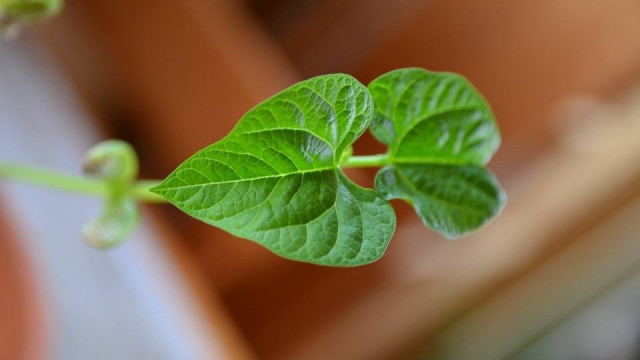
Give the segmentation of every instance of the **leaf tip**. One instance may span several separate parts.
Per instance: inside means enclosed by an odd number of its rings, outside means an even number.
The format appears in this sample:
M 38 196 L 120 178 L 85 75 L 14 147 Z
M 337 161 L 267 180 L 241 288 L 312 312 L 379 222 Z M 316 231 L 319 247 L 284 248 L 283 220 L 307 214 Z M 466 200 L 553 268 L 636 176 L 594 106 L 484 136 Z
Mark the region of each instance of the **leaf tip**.
M 165 184 L 166 178 L 156 185 L 149 188 L 148 191 L 157 195 L 159 195 L 166 198 L 165 196 L 166 192 L 167 188 L 166 190 Z

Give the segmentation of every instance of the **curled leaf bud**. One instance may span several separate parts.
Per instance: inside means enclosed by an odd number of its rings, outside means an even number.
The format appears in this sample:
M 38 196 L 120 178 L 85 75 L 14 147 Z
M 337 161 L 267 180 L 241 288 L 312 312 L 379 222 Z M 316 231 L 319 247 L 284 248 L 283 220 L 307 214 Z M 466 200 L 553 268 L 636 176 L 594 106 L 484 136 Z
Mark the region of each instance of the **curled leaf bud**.
M 15 36 L 21 27 L 27 23 L 46 19 L 54 16 L 60 13 L 63 7 L 63 0 L 0 0 L 0 30 L 5 36 L 10 37 Z
M 123 141 L 117 140 L 108 140 L 100 143 L 91 148 L 85 156 L 83 169 L 86 174 L 107 180 L 118 180 L 128 182 L 134 181 L 138 174 L 138 159 L 134 149 L 131 145 Z
M 87 224 L 83 230 L 83 236 L 86 242 L 95 247 L 105 249 L 119 244 L 129 236 L 135 227 L 139 216 L 139 210 L 135 201 L 128 192 L 134 183 L 138 174 L 138 159 L 134 149 L 130 144 L 117 140 L 108 140 L 100 143 L 91 148 L 85 156 L 84 167 L 85 174 L 101 179 L 108 187 L 108 193 L 101 216 Z
M 133 199 L 129 198 L 120 198 L 107 201 L 103 213 L 100 217 L 89 222 L 83 229 L 82 234 L 85 242 L 94 247 L 102 249 L 108 249 L 118 245 L 128 238 L 136 226 L 139 216 L 139 210 L 137 205 Z

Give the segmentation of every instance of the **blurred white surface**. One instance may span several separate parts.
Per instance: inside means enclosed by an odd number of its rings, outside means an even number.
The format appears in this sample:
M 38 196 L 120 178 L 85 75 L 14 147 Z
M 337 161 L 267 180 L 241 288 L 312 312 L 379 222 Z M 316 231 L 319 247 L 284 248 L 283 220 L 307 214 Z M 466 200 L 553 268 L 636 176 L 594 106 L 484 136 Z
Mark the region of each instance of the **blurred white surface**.
M 128 243 L 109 251 L 100 251 L 90 248 L 82 242 L 80 231 L 84 223 L 99 213 L 101 205 L 99 200 L 21 184 L 2 182 L 0 188 L 6 207 L 36 269 L 47 318 L 46 358 L 67 360 L 102 359 L 200 359 L 222 358 L 222 350 L 204 323 L 204 318 L 165 248 L 157 241 L 149 219 L 145 218 Z M 41 166 L 73 174 L 79 174 L 84 151 L 99 140 L 99 135 L 68 83 L 45 52 L 24 36 L 12 43 L 0 41 L 0 160 Z

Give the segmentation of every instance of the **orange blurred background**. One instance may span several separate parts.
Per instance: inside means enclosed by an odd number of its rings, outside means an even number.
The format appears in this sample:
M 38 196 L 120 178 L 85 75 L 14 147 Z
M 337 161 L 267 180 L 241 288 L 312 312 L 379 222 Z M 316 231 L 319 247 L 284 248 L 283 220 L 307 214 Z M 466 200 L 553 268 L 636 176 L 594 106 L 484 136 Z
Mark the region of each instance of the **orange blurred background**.
M 69 0 L 61 17 L 26 29 L 18 39 L 0 44 L 0 157 L 78 173 L 83 151 L 101 138 L 122 138 L 137 147 L 144 178 L 163 178 L 186 157 L 223 137 L 248 109 L 276 92 L 304 78 L 331 72 L 350 73 L 364 83 L 391 69 L 412 66 L 458 72 L 470 79 L 492 104 L 504 141 L 491 165 L 510 197 L 506 209 L 493 223 L 463 240 L 451 242 L 424 228 L 409 206 L 395 201 L 399 227 L 383 260 L 369 266 L 350 269 L 332 269 L 283 260 L 262 248 L 194 220 L 167 206 L 147 206 L 142 229 L 121 249 L 105 254 L 86 248 L 79 238 L 84 214 L 98 210 L 95 202 L 28 186 L 2 183 L 0 189 L 0 254 L 0 359 L 183 359 L 188 358 L 257 359 L 635 359 L 640 355 L 640 136 L 640 2 L 636 0 L 483 0 L 385 0 L 217 0 L 131 1 Z M 383 149 L 368 133 L 356 143 L 355 154 L 373 153 Z M 350 171 L 351 178 L 370 187 L 375 170 Z

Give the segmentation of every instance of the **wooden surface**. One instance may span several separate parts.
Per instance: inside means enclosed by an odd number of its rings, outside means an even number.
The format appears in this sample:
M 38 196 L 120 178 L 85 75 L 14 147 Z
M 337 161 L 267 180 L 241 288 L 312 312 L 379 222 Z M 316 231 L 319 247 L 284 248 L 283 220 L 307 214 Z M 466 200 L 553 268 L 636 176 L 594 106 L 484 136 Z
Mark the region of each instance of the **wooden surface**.
M 578 358 L 611 359 L 636 358 L 632 350 L 626 358 L 622 356 L 626 348 L 636 348 L 638 299 L 638 281 L 640 277 L 640 224 L 637 220 L 640 215 L 640 204 L 636 196 L 594 226 L 572 239 L 570 244 L 510 283 L 504 290 L 471 309 L 428 341 L 429 346 L 423 353 L 426 359 L 460 360 L 472 358 L 480 360 L 507 359 L 574 359 Z M 572 328 L 573 336 L 565 336 L 564 341 L 551 348 L 535 349 L 535 343 L 566 323 L 586 306 L 608 295 L 623 285 L 631 286 L 634 291 L 617 300 L 625 302 L 635 301 L 635 305 L 625 305 L 626 315 L 615 313 L 621 311 L 613 305 L 612 311 L 599 319 L 597 324 L 591 323 L 583 324 L 582 328 Z M 585 344 L 590 339 L 592 345 Z

